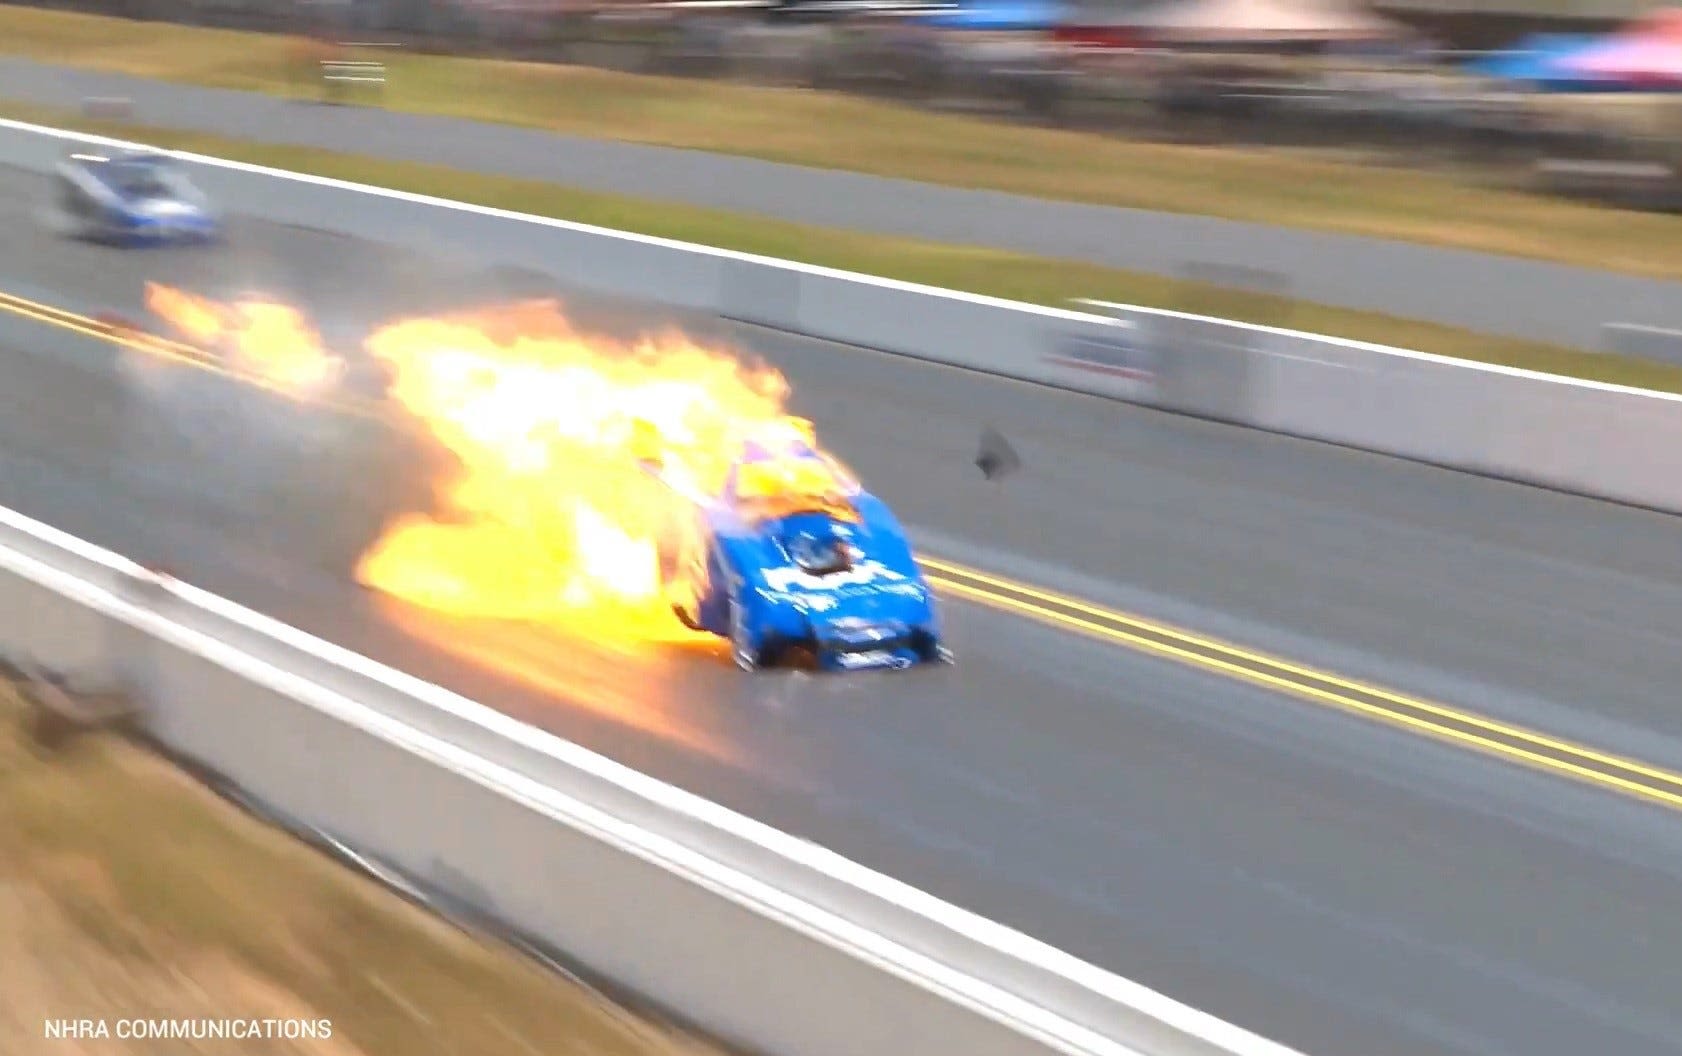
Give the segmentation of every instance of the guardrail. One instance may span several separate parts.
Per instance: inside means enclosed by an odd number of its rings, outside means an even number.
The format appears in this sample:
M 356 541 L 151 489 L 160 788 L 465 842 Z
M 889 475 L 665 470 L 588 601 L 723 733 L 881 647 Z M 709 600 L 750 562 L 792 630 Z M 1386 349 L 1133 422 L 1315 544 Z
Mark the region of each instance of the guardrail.
M 1603 344 L 1610 351 L 1635 358 L 1682 367 L 1682 331 L 1678 330 L 1624 323 L 1608 323 L 1603 328 Z
M 72 686 L 120 689 L 139 701 L 146 731 L 185 757 L 236 780 L 243 792 L 559 950 L 750 1050 L 818 1056 L 877 1056 L 885 1052 L 961 1052 L 969 1056 L 1295 1056 L 1285 1049 L 860 866 L 433 686 L 146 569 L 8 510 L 0 509 L 0 651 L 15 665 L 56 673 Z
M 321 60 L 320 65 L 323 80 L 335 85 L 341 83 L 366 84 L 384 86 L 386 82 L 386 68 L 383 62 L 368 60 Z
M 332 102 L 339 102 L 349 98 L 349 91 L 354 88 L 374 91 L 378 95 L 383 95 L 388 79 L 387 63 L 380 59 L 350 57 L 354 55 L 397 49 L 402 45 L 389 42 L 338 42 L 339 55 L 318 60 L 325 100 Z

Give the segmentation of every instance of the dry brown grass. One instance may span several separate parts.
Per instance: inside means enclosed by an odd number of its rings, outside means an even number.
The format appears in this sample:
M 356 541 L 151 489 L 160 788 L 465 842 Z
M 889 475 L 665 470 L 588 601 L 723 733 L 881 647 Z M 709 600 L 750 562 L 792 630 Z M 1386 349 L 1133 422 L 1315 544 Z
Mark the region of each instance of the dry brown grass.
M 0 1053 L 12 1056 L 176 1056 L 197 1052 L 359 1056 L 700 1056 L 714 1050 L 629 1015 L 578 985 L 558 979 L 505 947 L 459 931 L 224 803 L 163 760 L 104 734 L 77 741 L 59 755 L 42 752 L 22 731 L 19 695 L 9 684 L 0 685 L 0 971 Z M 330 1019 L 331 1038 L 301 1041 L 45 1040 L 47 1018 L 126 1018 Z
M 1139 144 L 1084 132 L 1067 132 L 930 112 L 835 94 L 627 74 L 588 68 L 423 56 L 394 59 L 386 105 L 400 109 L 535 126 L 591 136 L 682 147 L 1046 197 L 1224 217 L 1453 246 L 1672 278 L 1682 277 L 1682 217 L 1624 212 L 1542 196 L 1467 186 L 1443 175 L 1340 163 L 1297 152 Z M 0 6 L 0 50 L 61 63 L 214 86 L 285 92 L 288 44 L 283 38 Z

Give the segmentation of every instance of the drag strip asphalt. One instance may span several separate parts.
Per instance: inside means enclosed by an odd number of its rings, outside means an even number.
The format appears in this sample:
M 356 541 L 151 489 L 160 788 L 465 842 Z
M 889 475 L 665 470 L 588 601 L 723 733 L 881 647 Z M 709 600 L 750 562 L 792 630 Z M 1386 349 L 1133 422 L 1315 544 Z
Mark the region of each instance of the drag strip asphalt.
M 1605 322 L 1682 328 L 1682 284 L 1601 270 L 1410 243 L 1207 217 L 1059 201 L 784 164 L 731 155 L 560 135 L 533 129 L 363 107 L 322 107 L 259 94 L 159 82 L 126 75 L 65 68 L 10 56 L 0 59 L 0 96 L 74 110 L 90 97 L 131 99 L 138 122 L 247 140 L 258 128 L 267 142 L 367 155 L 754 214 L 805 224 L 999 249 L 1175 277 L 1214 265 L 1282 276 L 1292 298 L 1540 341 L 1600 348 Z
M 550 626 L 457 621 L 413 611 L 348 585 L 344 570 L 386 516 L 424 501 L 424 472 L 351 424 L 273 407 L 218 380 L 175 384 L 143 365 L 98 366 L 109 344 L 11 314 L 0 317 L 0 502 L 442 684 L 909 881 L 1314 1055 L 1682 1053 L 1681 815 L 1667 809 L 1509 765 L 1251 684 L 956 598 L 949 604 L 957 667 L 832 680 L 785 672 L 748 679 L 715 652 L 602 640 Z M 1673 519 L 804 341 L 737 332 L 791 376 L 797 406 L 884 496 L 956 561 L 1188 624 L 1314 663 L 1670 765 L 1679 659 L 1666 636 L 1682 611 Z M 0 288 L 83 311 L 137 312 L 147 277 L 215 295 L 255 288 L 295 298 L 340 336 L 394 315 L 546 292 L 541 278 L 418 258 L 240 218 L 231 249 L 130 254 L 63 243 L 41 229 L 39 184 L 0 185 Z M 989 485 L 971 467 L 978 428 L 991 422 L 1018 446 L 1027 465 L 1019 476 Z M 612 330 L 646 321 L 634 306 L 575 303 L 589 324 Z

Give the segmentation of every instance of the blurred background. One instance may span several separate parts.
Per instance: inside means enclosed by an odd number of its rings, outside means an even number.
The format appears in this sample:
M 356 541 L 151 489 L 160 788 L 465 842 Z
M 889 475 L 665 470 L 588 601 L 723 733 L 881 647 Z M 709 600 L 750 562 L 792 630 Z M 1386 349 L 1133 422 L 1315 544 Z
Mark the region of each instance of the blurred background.
M 1682 136 L 1682 9 L 1654 9 L 1635 0 L 1416 0 L 1374 8 L 1356 0 L 964 0 L 947 4 L 902 0 L 699 0 L 659 3 L 527 0 L 83 0 L 32 5 L 228 28 L 288 32 L 316 42 L 307 59 L 346 45 L 399 45 L 406 51 L 495 57 L 865 94 L 920 106 L 1160 142 L 1299 147 L 1336 152 L 1346 160 L 1449 169 L 1551 193 L 1590 197 L 1642 208 L 1673 209 L 1682 198 L 1676 167 Z

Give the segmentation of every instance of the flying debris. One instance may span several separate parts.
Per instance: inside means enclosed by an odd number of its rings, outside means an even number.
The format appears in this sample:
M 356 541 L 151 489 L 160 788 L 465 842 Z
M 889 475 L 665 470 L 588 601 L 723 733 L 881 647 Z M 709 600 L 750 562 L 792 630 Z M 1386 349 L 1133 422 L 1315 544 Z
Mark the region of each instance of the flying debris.
M 985 427 L 981 433 L 979 451 L 974 462 L 986 480 L 999 481 L 1022 468 L 1022 462 L 1016 451 L 1004 436 L 991 427 Z

